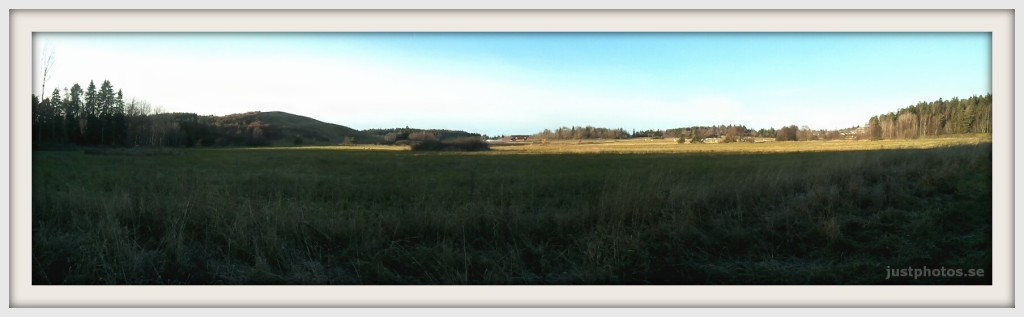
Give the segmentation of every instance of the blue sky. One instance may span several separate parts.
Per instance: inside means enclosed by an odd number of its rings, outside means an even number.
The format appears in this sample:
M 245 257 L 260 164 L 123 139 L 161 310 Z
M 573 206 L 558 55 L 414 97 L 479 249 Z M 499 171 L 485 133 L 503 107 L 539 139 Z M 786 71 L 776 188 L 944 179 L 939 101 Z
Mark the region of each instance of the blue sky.
M 925 101 L 983 94 L 991 92 L 991 42 L 989 33 L 35 33 L 36 62 L 47 48 L 55 54 L 55 72 L 46 90 L 107 79 L 128 98 L 142 99 L 167 111 L 220 115 L 250 111 L 285 111 L 356 128 L 416 127 L 456 129 L 493 135 L 534 133 L 546 128 L 579 125 L 632 129 L 663 129 L 697 125 L 742 124 L 755 129 L 797 124 L 817 129 L 840 128 L 864 124 L 870 116 Z M 37 74 L 33 90 L 39 91 L 41 83 Z

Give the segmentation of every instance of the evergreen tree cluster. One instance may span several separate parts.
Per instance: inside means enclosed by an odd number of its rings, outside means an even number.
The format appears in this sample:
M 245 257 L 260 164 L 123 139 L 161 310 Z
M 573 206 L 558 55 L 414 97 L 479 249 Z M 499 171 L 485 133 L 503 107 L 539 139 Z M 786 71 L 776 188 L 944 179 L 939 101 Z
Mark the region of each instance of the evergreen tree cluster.
M 965 99 L 954 98 L 947 100 L 940 99 L 930 102 L 920 102 L 897 111 L 873 117 L 869 119 L 866 133 L 870 139 L 901 139 L 954 134 L 991 133 L 992 127 L 992 95 L 990 93 L 983 96 L 975 96 Z
M 98 89 L 92 80 L 85 90 L 77 83 L 70 88 L 56 89 L 48 96 L 41 98 L 33 94 L 32 101 L 32 113 L 33 141 L 39 143 L 69 143 L 91 145 L 126 145 L 133 137 L 132 133 L 139 129 L 138 122 L 133 121 L 143 111 L 141 103 L 132 102 L 126 103 L 120 90 L 114 91 L 114 86 L 105 79 Z
M 222 145 L 266 145 L 276 132 L 275 128 L 258 120 L 259 111 L 222 117 L 210 116 L 201 116 L 194 113 L 161 113 L 147 102 L 134 99 L 126 101 L 121 90 L 114 91 L 114 87 L 108 80 L 104 80 L 98 89 L 92 80 L 84 90 L 78 83 L 69 88 L 55 89 L 47 98 L 32 97 L 32 135 L 34 144 L 69 144 L 93 146 L 180 146 L 184 147 Z

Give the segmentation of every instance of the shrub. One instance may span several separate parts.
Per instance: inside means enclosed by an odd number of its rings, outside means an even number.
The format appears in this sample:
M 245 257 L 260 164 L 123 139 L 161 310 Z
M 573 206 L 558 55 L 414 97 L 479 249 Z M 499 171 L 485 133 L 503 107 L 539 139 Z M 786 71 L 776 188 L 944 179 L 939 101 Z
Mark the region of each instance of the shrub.
M 416 151 L 440 151 L 443 147 L 443 143 L 439 141 L 433 140 L 427 140 L 416 142 L 411 144 L 411 150 Z
M 432 140 L 426 140 L 413 143 L 411 147 L 412 151 L 484 151 L 489 150 L 489 145 L 484 141 L 477 138 L 469 137 L 459 138 L 442 141 Z
M 488 144 L 484 141 L 478 138 L 472 137 L 465 137 L 461 138 L 457 138 L 441 142 L 449 149 L 447 150 L 464 151 L 485 151 L 490 149 Z
M 355 138 L 351 136 L 345 136 L 342 141 L 341 145 L 352 145 L 356 144 Z

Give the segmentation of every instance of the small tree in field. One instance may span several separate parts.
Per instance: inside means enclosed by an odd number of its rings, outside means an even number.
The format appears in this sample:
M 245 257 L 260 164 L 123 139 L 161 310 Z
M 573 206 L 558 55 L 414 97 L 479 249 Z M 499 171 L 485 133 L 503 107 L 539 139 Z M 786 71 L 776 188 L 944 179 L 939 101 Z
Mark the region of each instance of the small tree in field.
M 776 137 L 776 141 L 798 141 L 797 135 L 799 131 L 796 125 L 790 125 L 779 130 Z
M 866 131 L 867 135 L 870 140 L 877 140 L 881 139 L 882 134 L 882 130 L 879 121 L 878 116 L 874 116 L 870 118 Z

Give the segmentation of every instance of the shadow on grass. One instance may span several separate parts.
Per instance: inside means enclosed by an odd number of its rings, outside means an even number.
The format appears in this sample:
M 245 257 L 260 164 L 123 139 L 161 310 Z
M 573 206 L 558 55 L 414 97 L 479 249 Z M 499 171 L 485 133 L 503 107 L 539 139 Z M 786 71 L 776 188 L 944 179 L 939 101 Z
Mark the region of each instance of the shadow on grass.
M 191 150 L 179 156 L 84 155 L 80 153 L 34 152 L 33 160 L 33 284 L 725 284 L 991 284 L 991 277 L 888 278 L 887 268 L 917 267 L 991 270 L 991 147 L 987 144 L 934 149 L 741 155 L 718 153 L 680 154 L 418 155 L 408 151 L 268 150 L 236 151 Z

